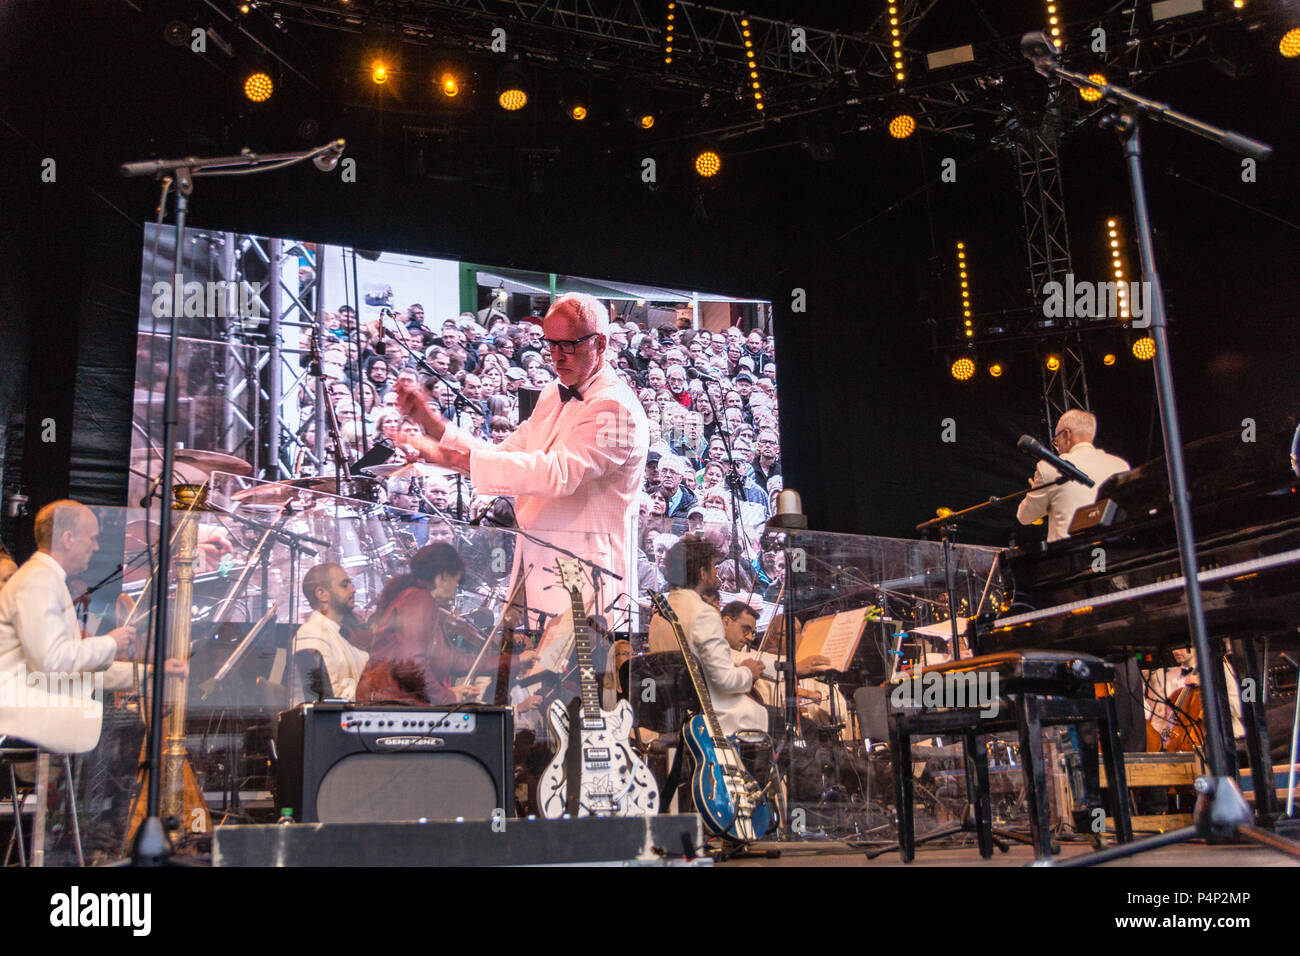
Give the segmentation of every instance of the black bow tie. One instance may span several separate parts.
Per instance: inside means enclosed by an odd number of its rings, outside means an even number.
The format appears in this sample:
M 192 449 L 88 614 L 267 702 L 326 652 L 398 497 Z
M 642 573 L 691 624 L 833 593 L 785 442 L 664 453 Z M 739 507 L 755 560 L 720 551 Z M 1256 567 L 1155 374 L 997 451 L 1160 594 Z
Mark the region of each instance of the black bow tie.
M 572 399 L 581 401 L 582 397 L 581 392 L 575 387 L 572 388 L 561 383 L 559 386 L 559 392 L 562 403 Z

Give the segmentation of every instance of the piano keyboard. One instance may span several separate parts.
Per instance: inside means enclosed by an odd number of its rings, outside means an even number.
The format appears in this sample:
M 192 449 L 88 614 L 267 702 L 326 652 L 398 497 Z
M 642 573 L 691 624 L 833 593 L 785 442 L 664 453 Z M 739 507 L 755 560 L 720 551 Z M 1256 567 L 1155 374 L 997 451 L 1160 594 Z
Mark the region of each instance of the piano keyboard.
M 1098 608 L 1184 588 L 1186 581 L 1184 575 L 1171 579 L 1044 609 L 996 619 L 989 625 L 993 631 L 1010 628 L 1076 612 L 1081 614 Z M 1288 564 L 1300 562 L 1300 548 L 1199 572 L 1197 578 L 1202 585 L 1252 574 Z

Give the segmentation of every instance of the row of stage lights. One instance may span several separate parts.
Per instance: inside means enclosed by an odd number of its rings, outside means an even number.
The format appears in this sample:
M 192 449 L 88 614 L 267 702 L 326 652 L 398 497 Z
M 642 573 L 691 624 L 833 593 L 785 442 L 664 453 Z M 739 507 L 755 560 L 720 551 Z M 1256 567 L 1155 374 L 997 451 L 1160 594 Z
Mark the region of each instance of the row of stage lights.
M 948 370 L 954 379 L 964 382 L 973 378 L 978 370 L 974 346 L 970 341 L 976 336 L 971 304 L 969 265 L 964 242 L 959 240 L 956 244 L 956 255 L 963 315 L 962 328 L 963 338 L 969 342 L 964 351 L 951 361 Z M 1117 219 L 1108 219 L 1106 223 L 1107 246 L 1110 256 L 1116 291 L 1117 306 L 1121 323 L 1128 324 L 1130 313 L 1119 223 Z M 1155 357 L 1155 342 L 1149 335 L 1132 339 L 1130 350 L 1134 358 L 1140 361 L 1149 361 Z M 1060 352 L 1051 351 L 1042 356 L 1043 367 L 1046 372 L 1054 374 L 1060 371 L 1063 361 Z M 1006 370 L 1005 362 L 996 360 L 989 363 L 987 370 L 991 378 L 1000 378 Z M 1106 350 L 1099 355 L 1102 366 L 1111 367 L 1118 363 L 1116 351 Z
M 973 354 L 968 353 L 960 355 L 951 362 L 949 369 L 951 376 L 962 383 L 975 377 L 979 363 Z M 1155 356 L 1155 342 L 1149 335 L 1132 340 L 1130 351 L 1134 359 L 1141 361 L 1150 361 Z M 1061 370 L 1063 359 L 1060 352 L 1053 351 L 1043 355 L 1041 359 L 1043 370 L 1054 375 Z M 1005 361 L 995 360 L 988 364 L 987 369 L 989 376 L 996 379 L 1002 377 L 1007 367 Z M 1118 350 L 1106 350 L 1100 354 L 1099 359 L 1104 367 L 1113 367 L 1119 362 Z

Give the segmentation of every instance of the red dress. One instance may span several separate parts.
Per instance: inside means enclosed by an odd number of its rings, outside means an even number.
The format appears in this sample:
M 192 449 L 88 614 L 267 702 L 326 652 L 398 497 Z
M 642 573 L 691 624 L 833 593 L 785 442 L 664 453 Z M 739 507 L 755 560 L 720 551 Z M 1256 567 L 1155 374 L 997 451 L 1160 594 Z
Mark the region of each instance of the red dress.
M 427 590 L 413 587 L 405 590 L 383 611 L 372 619 L 369 626 L 373 636 L 369 660 L 358 683 L 356 704 L 407 703 L 414 704 L 455 704 L 453 673 L 466 673 L 473 662 L 473 657 L 451 646 L 446 639 L 443 623 L 446 612 L 439 607 Z

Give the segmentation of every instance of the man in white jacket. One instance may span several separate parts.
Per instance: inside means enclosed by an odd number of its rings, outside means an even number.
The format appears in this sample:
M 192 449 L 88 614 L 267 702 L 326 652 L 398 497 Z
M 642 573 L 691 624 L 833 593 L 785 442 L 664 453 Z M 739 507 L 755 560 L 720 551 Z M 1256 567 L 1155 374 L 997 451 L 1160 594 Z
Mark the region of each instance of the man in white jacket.
M 102 724 L 102 690 L 128 690 L 132 681 L 132 666 L 116 658 L 128 656 L 136 633 L 127 625 L 97 637 L 83 637 L 66 580 L 85 571 L 98 547 L 99 522 L 89 508 L 69 498 L 46 505 L 36 516 L 34 530 L 38 550 L 0 590 L 0 734 L 22 738 L 55 753 L 82 753 L 97 745 Z M 184 664 L 169 664 L 168 673 L 184 674 Z
M 1029 524 L 1045 516 L 1048 520 L 1048 543 L 1068 537 L 1070 524 L 1077 509 L 1095 503 L 1099 486 L 1108 478 L 1131 468 L 1128 462 L 1093 446 L 1097 425 L 1095 415 L 1085 411 L 1072 408 L 1061 415 L 1054 436 L 1054 442 L 1062 458 L 1077 467 L 1096 482 L 1091 488 L 1072 480 L 1063 484 L 1048 484 L 1060 477 L 1057 468 L 1041 461 L 1029 483 L 1034 490 L 1021 499 L 1016 518 L 1023 524 Z
M 554 301 L 542 324 L 559 380 L 544 387 L 533 414 L 501 445 L 489 443 L 444 420 L 421 389 L 399 383 L 399 408 L 423 427 L 427 436 L 414 440 L 423 458 L 467 474 L 480 494 L 514 496 L 518 528 L 615 572 L 622 580 L 603 580 L 602 614 L 617 594 L 622 609 L 636 584 L 632 530 L 648 452 L 648 422 L 635 393 L 606 364 L 608 310 L 588 294 L 567 294 Z M 528 607 L 554 616 L 570 609 L 570 598 L 555 574 L 556 551 L 521 538 L 516 542 L 515 575 L 532 566 L 524 587 Z
M 751 659 L 734 660 L 719 610 L 703 600 L 701 593 L 717 585 L 716 563 L 717 553 L 712 543 L 702 537 L 686 535 L 670 548 L 665 558 L 664 572 L 672 589 L 667 598 L 699 663 L 723 733 L 728 736 L 740 730 L 768 730 L 768 716 L 765 707 L 749 693 L 757 680 L 764 674 L 764 663 Z M 678 648 L 670 624 L 657 614 L 650 623 L 649 644 L 652 652 Z

